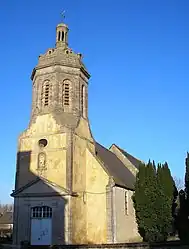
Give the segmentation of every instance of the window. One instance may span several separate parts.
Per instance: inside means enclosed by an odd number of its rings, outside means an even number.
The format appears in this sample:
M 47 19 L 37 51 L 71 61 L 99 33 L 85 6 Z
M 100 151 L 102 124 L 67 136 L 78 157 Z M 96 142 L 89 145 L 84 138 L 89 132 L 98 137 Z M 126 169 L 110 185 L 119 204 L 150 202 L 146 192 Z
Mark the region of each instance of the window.
M 70 102 L 69 104 L 70 100 L 70 84 L 69 80 L 65 80 L 63 84 L 63 105 L 65 106 L 69 106 Z
M 34 218 L 52 218 L 52 208 L 51 208 L 47 206 L 35 206 L 37 207 L 33 207 L 31 210 L 31 217 Z
M 44 105 L 47 106 L 48 106 L 49 102 L 49 84 L 46 84 L 45 89 L 45 100 Z
M 50 89 L 50 85 L 49 81 L 45 81 L 47 82 L 44 82 L 42 92 L 42 100 L 43 106 L 48 106 L 49 105 L 49 101 Z
M 124 203 L 125 207 L 125 214 L 128 215 L 128 194 L 126 190 L 125 194 L 125 198 L 124 202 L 126 203 Z
M 43 148 L 47 146 L 48 141 L 45 139 L 40 139 L 38 142 L 40 148 Z

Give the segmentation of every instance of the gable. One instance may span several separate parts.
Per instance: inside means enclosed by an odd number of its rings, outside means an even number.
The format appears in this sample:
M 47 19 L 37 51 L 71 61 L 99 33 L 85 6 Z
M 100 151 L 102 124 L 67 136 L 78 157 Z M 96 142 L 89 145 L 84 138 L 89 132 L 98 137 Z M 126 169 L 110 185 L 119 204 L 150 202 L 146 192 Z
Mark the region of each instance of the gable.
M 69 194 L 69 191 L 57 185 L 42 178 L 38 178 L 38 179 L 26 185 L 22 188 L 17 190 L 16 192 L 11 195 L 15 197 L 20 196 L 55 196 L 59 195 L 60 196 Z
M 132 174 L 136 175 L 138 171 L 139 167 L 141 163 L 142 162 L 138 159 L 134 157 L 122 149 L 117 146 L 118 145 L 113 144 L 110 148 L 109 150 L 113 153 L 120 159 L 125 166 L 126 167 L 132 172 Z

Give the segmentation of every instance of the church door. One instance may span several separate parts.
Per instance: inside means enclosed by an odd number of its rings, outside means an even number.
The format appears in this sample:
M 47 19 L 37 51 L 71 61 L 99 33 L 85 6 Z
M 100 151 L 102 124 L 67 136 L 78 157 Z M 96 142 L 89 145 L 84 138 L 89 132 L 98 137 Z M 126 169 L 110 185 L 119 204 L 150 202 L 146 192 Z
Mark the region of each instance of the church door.
M 51 245 L 52 243 L 52 208 L 51 208 L 47 206 L 44 206 L 40 207 L 36 207 L 32 208 L 31 225 L 31 245 Z

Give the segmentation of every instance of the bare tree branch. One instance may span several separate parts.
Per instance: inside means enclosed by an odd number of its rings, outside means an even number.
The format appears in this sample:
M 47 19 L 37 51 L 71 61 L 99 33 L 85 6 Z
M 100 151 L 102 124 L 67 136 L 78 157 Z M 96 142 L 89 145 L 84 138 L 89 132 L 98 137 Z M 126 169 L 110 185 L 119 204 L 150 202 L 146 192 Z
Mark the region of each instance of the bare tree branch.
M 13 204 L 0 204 L 0 215 L 4 213 L 4 212 L 13 211 Z
M 174 177 L 173 178 L 178 191 L 181 191 L 179 190 L 184 189 L 184 181 L 180 178 L 176 176 Z

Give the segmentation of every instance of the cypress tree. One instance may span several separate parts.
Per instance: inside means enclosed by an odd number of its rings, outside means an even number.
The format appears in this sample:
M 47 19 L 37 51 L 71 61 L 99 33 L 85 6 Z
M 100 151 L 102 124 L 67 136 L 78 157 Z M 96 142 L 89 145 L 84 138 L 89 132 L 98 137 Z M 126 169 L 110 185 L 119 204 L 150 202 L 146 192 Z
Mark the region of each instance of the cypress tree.
M 156 173 L 156 169 L 154 161 L 151 164 L 150 160 L 146 166 L 147 183 L 146 185 L 145 194 L 147 198 L 147 203 L 146 201 L 147 209 L 147 213 L 145 219 L 146 226 L 146 230 L 145 239 L 150 242 L 157 241 L 158 228 L 157 227 L 157 211 L 156 213 L 157 205 L 157 190 L 158 192 L 157 184 Z
M 187 156 L 185 162 L 186 167 L 185 176 L 185 191 L 186 197 L 187 207 L 189 207 L 189 154 L 187 151 Z
M 171 234 L 173 226 L 173 204 L 175 200 L 175 186 L 174 181 L 172 177 L 167 163 L 166 163 L 162 165 L 158 165 L 157 173 L 158 191 L 158 202 L 156 207 L 160 208 L 157 210 L 158 216 L 158 223 L 157 221 L 159 232 L 159 240 L 164 242 L 167 238 L 169 234 Z
M 147 165 L 142 164 L 139 168 L 139 171 L 136 178 L 135 192 L 133 197 L 135 212 L 136 210 L 136 218 L 140 235 L 142 236 L 144 241 L 152 242 L 157 241 L 165 241 L 170 233 L 173 223 L 173 204 L 175 200 L 175 186 L 174 181 L 172 177 L 167 163 L 162 165 L 158 163 L 157 170 L 154 161 L 151 164 L 150 160 Z
M 142 164 L 142 162 L 139 166 L 139 170 L 136 176 L 135 191 L 134 195 L 133 196 L 133 202 L 135 210 L 137 225 L 138 223 L 138 229 L 139 233 L 143 239 L 144 241 L 145 239 L 145 227 L 144 216 L 146 212 L 146 205 L 145 207 L 146 200 L 146 196 L 144 195 L 146 184 L 146 169 L 145 164 Z
M 180 237 L 181 241 L 187 244 L 189 244 L 189 154 L 187 151 L 187 155 L 185 161 L 185 167 L 186 165 L 185 172 L 185 191 L 181 190 L 179 193 L 179 201 L 180 207 L 178 213 L 177 220 L 179 239 Z
M 179 192 L 179 208 L 176 221 L 178 232 L 179 237 L 181 241 L 185 244 L 188 244 L 189 242 L 188 224 L 187 210 L 187 206 L 186 197 L 185 191 L 181 190 Z
M 135 211 L 136 213 L 136 218 L 138 226 L 138 230 L 144 241 L 154 241 L 156 240 L 157 228 L 156 223 L 157 219 L 156 212 L 154 212 L 154 208 L 155 210 L 157 195 L 156 197 L 157 190 L 156 171 L 154 162 L 152 163 L 149 161 L 147 165 L 143 164 L 140 165 L 139 170 L 139 171 L 136 177 L 135 192 L 133 198 Z
M 157 222 L 156 224 L 158 228 L 157 236 L 157 240 L 160 241 L 164 241 L 167 236 L 165 233 L 164 228 L 165 228 L 164 211 L 166 200 L 166 198 L 162 184 L 164 175 L 163 177 L 162 165 L 160 164 L 158 164 L 157 169 L 157 184 L 158 188 L 157 195 L 157 201 L 156 210 L 154 210 L 157 214 Z

